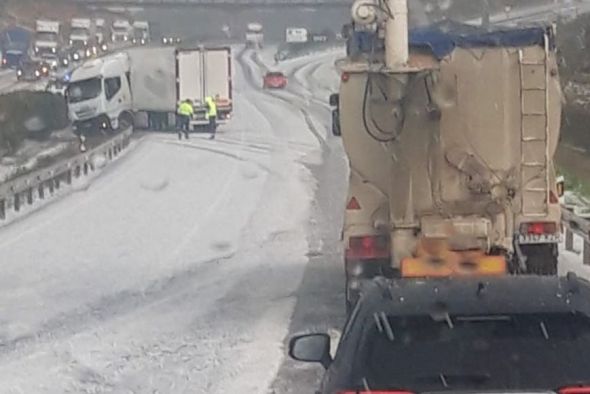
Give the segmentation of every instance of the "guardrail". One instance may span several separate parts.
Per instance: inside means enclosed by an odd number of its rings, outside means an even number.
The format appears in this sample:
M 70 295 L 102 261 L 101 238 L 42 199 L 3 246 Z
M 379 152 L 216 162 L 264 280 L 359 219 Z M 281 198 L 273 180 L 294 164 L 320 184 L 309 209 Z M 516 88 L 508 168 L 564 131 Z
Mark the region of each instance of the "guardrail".
M 565 229 L 565 249 L 568 251 L 574 251 L 574 234 L 582 238 L 583 242 L 582 258 L 584 265 L 590 265 L 590 220 L 582 217 L 574 213 L 572 208 L 566 206 L 562 206 L 562 219 Z
M 46 168 L 40 169 L 7 182 L 0 185 L 0 225 L 10 217 L 10 213 L 17 215 L 27 206 L 32 206 L 39 202 L 49 199 L 63 186 L 71 185 L 74 179 L 87 176 L 97 170 L 96 165 L 93 159 L 99 155 L 103 156 L 107 161 L 111 161 L 119 155 L 128 145 L 133 128 L 130 127 L 102 144 L 86 152 L 60 162 Z

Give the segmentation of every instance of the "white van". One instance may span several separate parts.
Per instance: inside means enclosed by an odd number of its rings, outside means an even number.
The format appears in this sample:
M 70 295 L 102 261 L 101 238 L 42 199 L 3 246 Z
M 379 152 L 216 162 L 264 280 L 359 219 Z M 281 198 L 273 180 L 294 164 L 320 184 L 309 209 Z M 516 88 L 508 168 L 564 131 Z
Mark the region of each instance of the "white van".
M 99 128 L 115 130 L 119 128 L 119 123 L 123 119 L 132 124 L 132 98 L 129 79 L 129 61 L 126 54 L 119 54 L 89 61 L 73 71 L 66 93 L 69 115 L 74 125 L 74 130 L 81 131 L 86 128 L 94 129 Z

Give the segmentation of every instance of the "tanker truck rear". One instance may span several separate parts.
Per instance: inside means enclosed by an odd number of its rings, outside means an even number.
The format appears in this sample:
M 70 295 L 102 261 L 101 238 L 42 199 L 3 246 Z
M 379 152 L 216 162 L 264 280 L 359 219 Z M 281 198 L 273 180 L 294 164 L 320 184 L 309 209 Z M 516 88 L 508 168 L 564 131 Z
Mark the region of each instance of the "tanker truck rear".
M 350 306 L 358 299 L 361 279 L 377 276 L 428 277 L 455 275 L 501 275 L 511 273 L 555 274 L 557 269 L 557 244 L 560 238 L 560 212 L 553 160 L 560 132 L 561 95 L 552 27 L 536 27 L 513 30 L 483 31 L 469 26 L 449 24 L 422 28 L 408 33 L 406 0 L 388 0 L 386 4 L 368 4 L 363 0 L 353 5 L 353 18 L 357 26 L 363 25 L 363 34 L 371 30 L 372 44 L 367 52 L 340 62 L 341 82 L 339 95 L 330 99 L 338 106 L 339 128 L 350 163 L 351 171 L 344 230 L 347 302 Z M 391 11 L 380 15 L 378 9 Z

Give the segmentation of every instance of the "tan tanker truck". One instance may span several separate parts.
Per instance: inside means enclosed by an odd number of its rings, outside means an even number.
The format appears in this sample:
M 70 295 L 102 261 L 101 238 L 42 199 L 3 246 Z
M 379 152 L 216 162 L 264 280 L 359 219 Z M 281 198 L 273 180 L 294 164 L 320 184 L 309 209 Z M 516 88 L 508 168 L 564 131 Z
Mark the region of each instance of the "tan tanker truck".
M 350 183 L 344 230 L 347 303 L 356 301 L 360 279 L 379 275 L 400 275 L 404 277 L 425 277 L 455 275 L 500 275 L 512 273 L 556 274 L 561 222 L 553 158 L 558 143 L 562 100 L 554 44 L 554 29 L 542 27 L 513 30 L 483 31 L 464 25 L 439 25 L 408 32 L 407 0 L 357 0 L 353 7 L 353 21 L 371 32 L 371 49 L 360 56 L 339 62 L 341 81 L 339 94 L 329 99 L 337 108 L 335 130 L 341 134 L 351 167 Z

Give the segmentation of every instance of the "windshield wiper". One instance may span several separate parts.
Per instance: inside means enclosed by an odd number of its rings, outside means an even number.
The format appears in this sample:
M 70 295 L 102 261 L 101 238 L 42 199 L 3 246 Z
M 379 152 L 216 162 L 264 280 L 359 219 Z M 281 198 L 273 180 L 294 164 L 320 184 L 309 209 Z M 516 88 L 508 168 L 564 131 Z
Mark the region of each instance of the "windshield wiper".
M 440 383 L 444 388 L 448 388 L 457 385 L 469 384 L 474 385 L 480 385 L 490 380 L 492 375 L 485 373 L 474 373 L 458 374 L 440 373 L 437 375 L 419 376 L 414 378 L 415 382 L 416 381 L 428 383 Z

